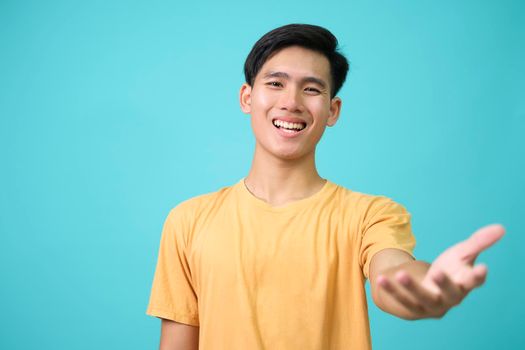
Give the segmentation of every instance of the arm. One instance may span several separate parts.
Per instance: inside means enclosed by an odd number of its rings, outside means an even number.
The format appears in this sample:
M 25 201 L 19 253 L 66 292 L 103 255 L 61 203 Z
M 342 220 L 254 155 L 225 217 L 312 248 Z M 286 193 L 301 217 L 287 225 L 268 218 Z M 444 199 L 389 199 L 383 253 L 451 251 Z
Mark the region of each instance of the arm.
M 504 228 L 499 225 L 491 225 L 480 229 L 468 239 L 453 246 L 445 251 L 431 264 L 421 261 L 416 261 L 408 254 L 400 250 L 392 249 L 386 249 L 375 254 L 370 264 L 370 277 L 373 300 L 379 308 L 394 315 L 405 319 L 440 318 L 452 307 L 459 304 L 470 291 L 484 283 L 488 269 L 482 265 L 474 266 L 475 260 L 480 253 L 498 241 L 504 235 Z
M 161 327 L 160 350 L 197 350 L 199 342 L 199 327 L 192 326 L 165 319 L 161 319 L 162 322 Z

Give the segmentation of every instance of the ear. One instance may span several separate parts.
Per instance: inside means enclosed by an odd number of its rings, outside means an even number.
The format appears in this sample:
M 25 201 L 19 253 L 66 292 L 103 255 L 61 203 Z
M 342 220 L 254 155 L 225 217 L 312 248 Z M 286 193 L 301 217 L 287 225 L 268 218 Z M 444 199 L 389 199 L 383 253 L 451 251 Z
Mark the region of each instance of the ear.
M 330 109 L 329 116 L 326 123 L 328 127 L 335 125 L 339 117 L 341 109 L 342 104 L 342 100 L 338 97 L 335 97 L 331 100 L 330 105 L 331 103 Z
M 245 83 L 241 86 L 239 96 L 240 102 L 240 106 L 242 111 L 247 114 L 251 113 L 251 96 L 252 88 L 249 84 Z

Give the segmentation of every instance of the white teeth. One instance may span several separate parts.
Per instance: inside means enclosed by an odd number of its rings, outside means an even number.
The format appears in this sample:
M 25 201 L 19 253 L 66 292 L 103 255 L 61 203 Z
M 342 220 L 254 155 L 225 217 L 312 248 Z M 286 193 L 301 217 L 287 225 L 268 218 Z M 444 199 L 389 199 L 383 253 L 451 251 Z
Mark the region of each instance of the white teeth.
M 300 130 L 304 129 L 305 125 L 301 123 L 291 123 L 279 120 L 277 120 L 277 119 L 273 121 L 273 124 L 278 127 L 285 129 L 293 129 Z

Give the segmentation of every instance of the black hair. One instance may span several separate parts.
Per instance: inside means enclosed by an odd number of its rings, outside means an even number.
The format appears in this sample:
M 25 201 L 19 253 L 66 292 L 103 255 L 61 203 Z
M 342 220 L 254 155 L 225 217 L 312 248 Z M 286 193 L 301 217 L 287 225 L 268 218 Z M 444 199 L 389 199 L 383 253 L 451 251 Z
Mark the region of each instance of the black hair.
M 324 55 L 328 60 L 330 64 L 331 84 L 331 99 L 335 96 L 342 86 L 346 78 L 347 73 L 349 69 L 349 64 L 347 60 L 338 50 L 338 43 L 337 39 L 331 32 L 324 28 L 319 26 L 306 24 L 289 24 L 272 30 L 260 38 L 254 45 L 246 59 L 244 66 L 244 71 L 246 82 L 252 87 L 255 79 L 255 78 L 266 61 L 279 51 L 287 47 L 294 46 L 299 46 L 316 51 Z

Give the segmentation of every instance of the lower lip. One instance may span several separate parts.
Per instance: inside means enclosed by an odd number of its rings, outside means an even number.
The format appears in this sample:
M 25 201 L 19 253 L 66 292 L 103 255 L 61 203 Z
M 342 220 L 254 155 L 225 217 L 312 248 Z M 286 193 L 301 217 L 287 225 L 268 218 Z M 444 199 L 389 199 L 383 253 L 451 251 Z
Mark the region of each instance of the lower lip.
M 282 137 L 289 138 L 293 138 L 298 136 L 301 135 L 306 128 L 306 127 L 299 131 L 288 132 L 283 130 L 282 128 L 279 128 L 272 124 L 273 126 L 276 130 Z

